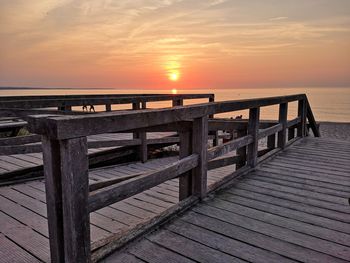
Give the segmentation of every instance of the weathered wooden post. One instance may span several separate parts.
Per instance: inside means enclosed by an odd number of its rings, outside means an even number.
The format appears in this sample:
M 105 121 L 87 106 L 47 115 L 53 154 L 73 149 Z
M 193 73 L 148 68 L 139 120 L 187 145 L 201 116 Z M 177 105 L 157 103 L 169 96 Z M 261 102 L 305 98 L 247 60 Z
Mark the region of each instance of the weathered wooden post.
M 88 185 L 88 172 L 87 141 L 86 137 L 76 138 L 57 141 L 49 138 L 45 134 L 42 138 L 45 182 L 50 242 L 51 262 L 90 262 L 90 228 L 88 208 L 88 196 L 89 192 Z
M 206 197 L 207 189 L 207 153 L 208 131 L 208 119 L 207 115 L 202 117 L 193 119 L 192 136 L 192 153 L 198 154 L 199 158 L 197 167 L 193 169 L 193 174 L 194 194 L 202 198 Z
M 111 105 L 112 104 L 108 103 L 106 104 L 105 105 L 105 111 L 110 112 L 111 110 Z
M 286 144 L 287 123 L 288 105 L 288 103 L 281 103 L 279 109 L 279 123 L 282 124 L 282 130 L 278 132 L 278 138 L 277 143 L 278 147 L 284 149 Z
M 288 141 L 292 140 L 295 136 L 295 126 L 291 126 L 293 127 L 289 127 L 288 130 Z
M 269 135 L 267 138 L 267 148 L 271 150 L 274 149 L 275 149 L 276 145 L 276 134 L 272 134 L 273 135 Z
M 141 162 L 146 162 L 147 160 L 148 155 L 147 146 L 147 133 L 145 132 L 135 132 L 137 133 L 133 133 L 133 138 L 136 139 L 138 139 L 137 138 L 141 140 L 141 144 L 139 148 L 138 157 L 140 158 Z M 132 103 L 132 109 L 135 110 L 139 110 L 140 108 L 140 103 L 139 101 L 137 102 Z
M 237 162 L 236 166 L 236 170 L 240 168 L 245 166 L 246 165 L 247 153 L 247 147 L 245 146 L 237 149 L 237 154 L 240 158 L 239 162 Z M 242 128 L 237 130 L 237 138 L 239 138 L 247 135 L 247 128 Z
M 306 133 L 306 111 L 307 109 L 306 104 L 306 100 L 304 99 L 298 101 L 298 116 L 299 116 L 301 120 L 297 127 L 297 136 L 300 137 L 304 137 Z
M 72 106 L 68 105 L 66 105 L 62 104 L 64 105 L 58 107 L 58 110 L 61 111 L 71 111 L 72 110 Z
M 193 179 L 192 172 L 190 171 L 186 173 L 185 173 L 179 177 L 179 199 L 180 201 L 184 199 L 185 199 L 193 194 Z M 190 131 L 181 131 L 180 133 L 179 131 L 180 144 L 179 155 L 180 159 L 182 159 L 190 155 L 191 155 L 192 149 L 192 132 Z
M 255 167 L 257 163 L 258 151 L 258 138 L 259 124 L 260 112 L 260 108 L 251 108 L 249 111 L 248 133 L 249 136 L 250 134 L 253 138 L 253 142 L 252 143 L 248 145 L 247 158 L 247 164 L 251 167 Z
M 178 106 L 183 106 L 183 100 L 181 97 L 180 99 L 178 98 L 172 100 L 172 105 L 173 107 Z
M 214 137 L 213 140 L 213 146 L 215 146 L 219 145 L 219 137 L 217 129 L 216 131 L 211 131 L 210 134 L 211 135 Z M 213 93 L 209 98 L 209 103 L 213 102 L 215 101 L 215 97 Z M 214 118 L 214 116 L 212 113 L 210 116 L 209 114 L 209 118 L 212 118 L 210 119 Z

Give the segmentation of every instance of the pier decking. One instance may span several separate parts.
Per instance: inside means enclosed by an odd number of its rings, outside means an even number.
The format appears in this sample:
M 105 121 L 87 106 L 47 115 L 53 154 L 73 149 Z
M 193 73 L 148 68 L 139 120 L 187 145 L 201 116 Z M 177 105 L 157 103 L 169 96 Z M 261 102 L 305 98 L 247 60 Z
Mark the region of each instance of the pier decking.
M 346 262 L 350 255 L 350 212 L 348 201 L 350 194 L 350 143 L 341 141 L 318 138 L 305 138 L 256 168 L 256 170 L 246 175 L 229 188 L 216 194 L 214 198 L 206 200 L 159 230 L 129 245 L 126 249 L 116 252 L 108 257 L 104 262 L 162 262 L 171 259 L 175 262 L 289 262 L 293 261 L 310 262 Z M 42 179 L 0 188 L 1 252 L 0 262 L 50 262 L 45 191 L 45 187 Z M 106 207 L 90 214 L 92 248 L 111 235 L 120 235 L 140 224 L 145 224 L 155 218 L 178 202 L 178 179 L 174 179 L 132 197 Z M 90 184 L 108 179 L 129 176 L 147 171 L 154 171 L 175 161 L 178 157 L 167 157 L 146 162 L 95 169 L 89 176 Z M 233 165 L 211 170 L 208 174 L 208 181 L 210 185 L 220 180 L 234 169 Z
M 0 230 L 4 244 L 9 244 L 5 250 L 1 249 L 4 256 L 0 258 L 0 262 L 9 262 L 11 258 L 16 261 L 16 259 L 25 258 L 37 261 L 50 262 L 45 191 L 45 185 L 42 179 L 29 182 L 4 187 L 0 187 Z M 178 202 L 178 179 L 174 179 L 137 195 L 106 207 L 90 214 L 92 247 L 98 246 L 100 242 L 109 237 L 118 234 L 122 236 L 126 231 L 131 230 L 138 225 L 145 224 L 171 207 Z M 177 157 L 168 157 L 149 161 L 146 163 L 135 163 L 107 168 L 103 168 L 92 170 L 89 178 L 90 183 L 94 183 L 114 178 L 123 177 L 156 170 L 169 164 L 177 160 Z M 232 167 L 226 167 L 209 172 L 208 181 L 210 185 L 229 173 Z
M 239 179 L 229 188 L 216 194 L 213 198 L 204 201 L 154 232 L 129 245 L 128 247 L 109 256 L 103 262 L 228 262 L 350 262 L 350 208 L 348 203 L 350 195 L 350 142 L 316 138 L 306 138 L 259 166 L 254 171 Z

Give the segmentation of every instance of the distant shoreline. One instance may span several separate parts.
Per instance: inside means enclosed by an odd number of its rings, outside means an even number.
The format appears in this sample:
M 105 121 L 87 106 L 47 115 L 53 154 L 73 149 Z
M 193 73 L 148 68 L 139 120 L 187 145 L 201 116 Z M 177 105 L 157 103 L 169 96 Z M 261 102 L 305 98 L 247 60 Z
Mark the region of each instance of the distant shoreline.
M 117 90 L 120 88 L 93 88 L 89 87 L 85 88 L 77 88 L 61 87 L 57 88 L 39 87 L 0 87 L 0 90 L 94 90 L 98 89 L 109 90 Z

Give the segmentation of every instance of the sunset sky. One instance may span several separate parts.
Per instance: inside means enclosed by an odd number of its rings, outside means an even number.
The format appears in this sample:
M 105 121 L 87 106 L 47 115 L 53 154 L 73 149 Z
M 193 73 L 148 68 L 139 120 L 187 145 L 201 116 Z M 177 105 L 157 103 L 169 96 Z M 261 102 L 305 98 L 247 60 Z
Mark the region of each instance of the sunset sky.
M 280 87 L 339 86 L 350 86 L 350 0 L 164 0 L 101 0 L 89 1 L 67 0 L 0 0 L 0 86 L 80 87 L 151 88 L 179 87 L 183 89 L 190 88 Z

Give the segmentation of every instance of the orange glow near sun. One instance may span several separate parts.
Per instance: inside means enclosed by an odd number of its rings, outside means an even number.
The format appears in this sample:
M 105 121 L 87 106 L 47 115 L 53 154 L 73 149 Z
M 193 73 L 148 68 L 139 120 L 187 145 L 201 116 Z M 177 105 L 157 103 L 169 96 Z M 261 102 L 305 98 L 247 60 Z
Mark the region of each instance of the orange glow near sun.
M 171 81 L 177 81 L 179 78 L 179 73 L 177 72 L 170 72 L 168 76 Z
M 165 56 L 163 59 L 163 66 L 165 70 L 167 78 L 171 81 L 175 82 L 179 80 L 180 78 L 181 72 L 181 68 L 182 68 L 180 60 L 181 60 L 180 56 L 176 55 L 172 55 L 170 56 Z
M 172 94 L 177 94 L 177 89 L 173 89 L 171 90 Z

